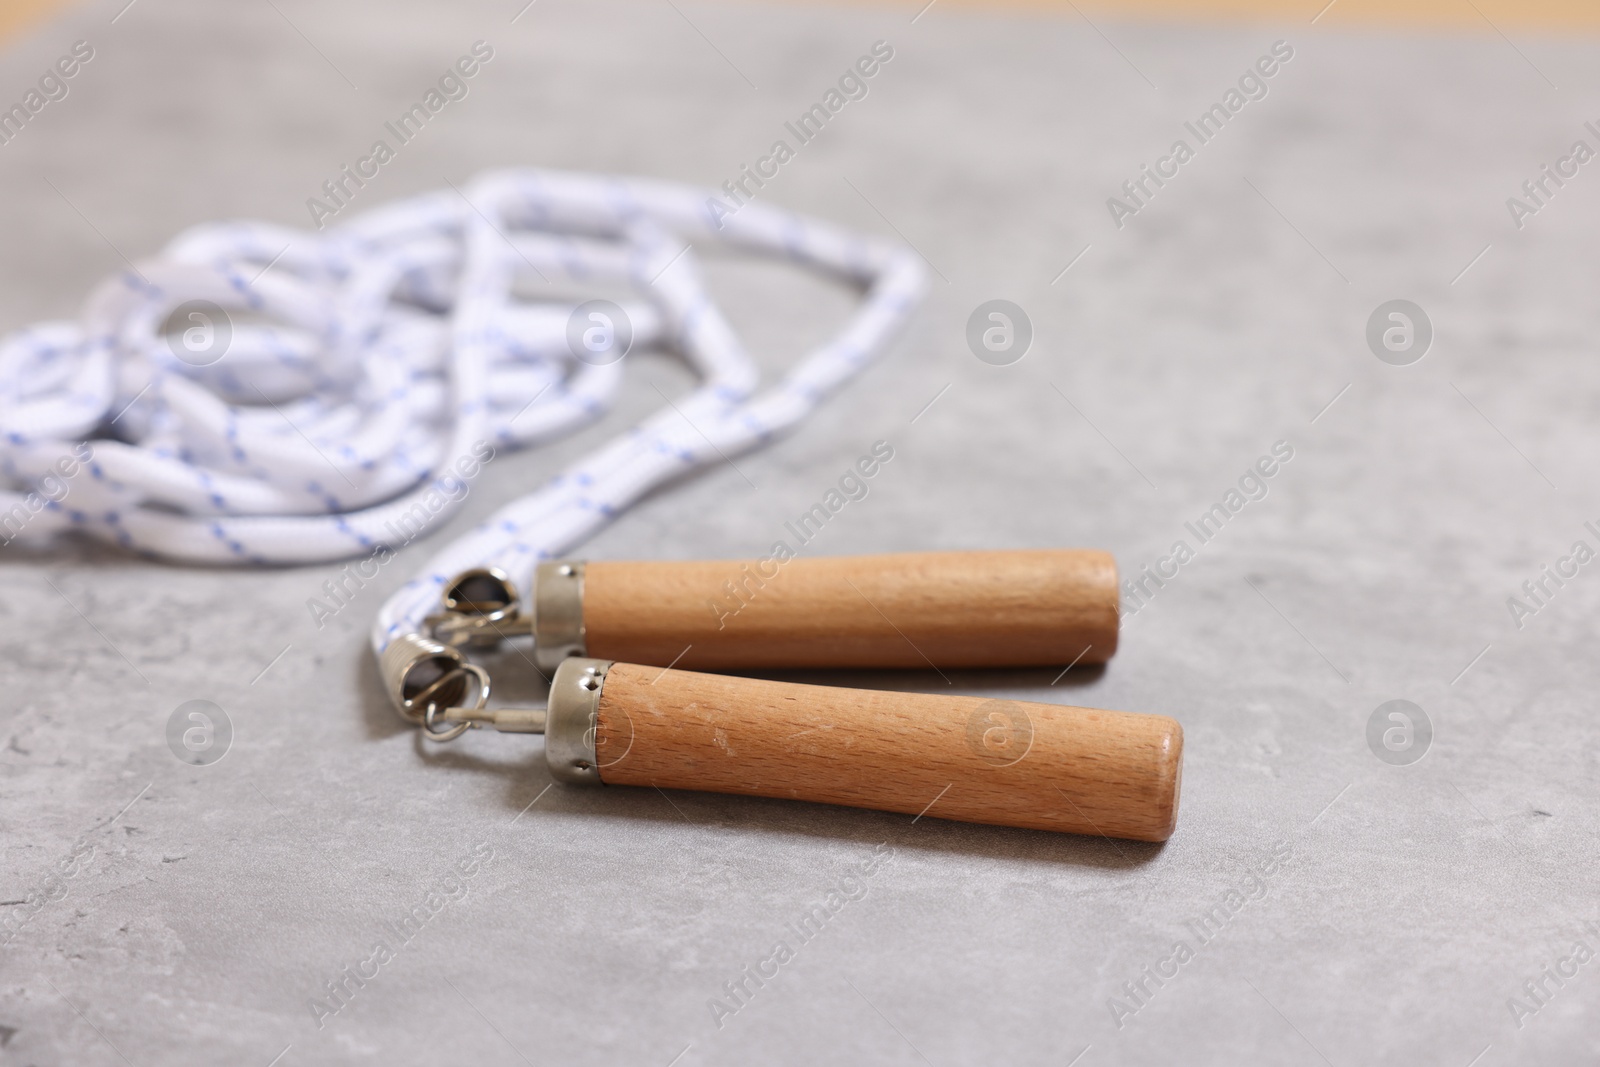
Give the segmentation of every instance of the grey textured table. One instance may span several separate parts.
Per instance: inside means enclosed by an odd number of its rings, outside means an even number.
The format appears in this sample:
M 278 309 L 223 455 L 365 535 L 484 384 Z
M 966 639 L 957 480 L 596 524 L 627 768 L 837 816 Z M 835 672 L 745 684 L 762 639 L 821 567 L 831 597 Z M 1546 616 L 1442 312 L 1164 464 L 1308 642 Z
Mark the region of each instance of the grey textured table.
M 1108 670 L 822 677 L 861 685 L 992 694 L 1173 714 L 1188 731 L 1182 819 L 1164 848 L 715 795 L 549 789 L 537 741 L 481 734 L 430 752 L 387 709 L 363 637 L 372 609 L 428 548 L 416 546 L 320 632 L 304 604 L 336 567 L 226 572 L 161 565 L 81 542 L 0 551 L 5 744 L 0 745 L 0 913 L 14 914 L 0 958 L 0 1061 L 23 1064 L 674 1063 L 1589 1063 L 1599 1054 L 1596 873 L 1595 567 L 1583 567 L 1518 628 L 1506 602 L 1598 519 L 1595 255 L 1600 181 L 1586 165 L 1518 230 L 1505 203 L 1600 117 L 1600 67 L 1592 40 L 1337 32 L 1296 9 L 1282 26 L 1169 27 L 933 7 L 865 9 L 540 0 L 514 21 L 518 3 L 215 4 L 113 0 L 36 28 L 0 55 L 0 95 L 9 101 L 80 37 L 97 50 L 71 90 L 0 151 L 0 327 L 71 314 L 94 281 L 193 222 L 231 216 L 305 224 L 305 200 L 478 38 L 497 51 L 474 85 L 362 194 L 368 205 L 510 163 L 650 174 L 715 185 L 737 173 L 876 39 L 893 43 L 894 61 L 762 194 L 768 200 L 911 241 L 937 271 L 928 304 L 894 352 L 785 441 L 723 467 L 651 497 L 585 547 L 592 558 L 752 555 L 879 437 L 897 450 L 870 493 L 827 527 L 818 552 L 1093 544 L 1114 551 L 1130 575 L 1159 560 L 1278 440 L 1294 457 L 1131 620 Z M 713 264 L 715 291 L 768 367 L 780 367 L 832 326 L 848 295 L 781 270 Z M 541 480 L 690 381 L 670 357 L 643 356 L 602 427 L 493 464 L 444 538 Z M 1282 38 L 1295 56 L 1119 230 L 1105 204 Z M 1036 329 L 1027 357 L 1003 368 L 974 359 L 963 336 L 973 308 L 997 296 L 1022 304 Z M 225 760 L 193 769 L 168 752 L 166 719 L 187 699 L 216 701 L 237 728 Z M 1420 303 L 1437 333 L 1421 362 L 1392 367 L 1367 350 L 1368 315 L 1395 297 Z M 1435 733 L 1420 762 L 1387 764 L 1368 746 L 1369 717 L 1396 698 L 1420 705 Z M 810 941 L 791 928 L 875 852 L 889 856 Z M 786 939 L 795 956 L 759 987 L 743 976 Z M 382 939 L 393 951 L 362 986 L 347 981 Z M 311 1006 L 337 980 L 353 992 L 336 1014 Z

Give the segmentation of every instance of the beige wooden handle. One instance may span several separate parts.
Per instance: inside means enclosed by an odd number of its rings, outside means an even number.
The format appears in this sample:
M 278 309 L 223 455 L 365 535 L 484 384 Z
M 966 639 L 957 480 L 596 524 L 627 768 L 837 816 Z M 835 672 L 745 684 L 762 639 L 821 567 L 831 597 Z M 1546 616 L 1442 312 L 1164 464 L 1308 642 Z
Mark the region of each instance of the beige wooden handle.
M 581 600 L 582 637 L 576 640 L 552 633 L 546 647 L 594 657 L 691 669 L 775 667 L 946 668 L 1102 664 L 1117 648 L 1119 602 L 1116 565 L 1110 554 L 1089 549 L 917 553 L 851 557 L 679 562 L 587 562 L 580 576 Z M 546 578 L 558 592 L 557 564 L 540 571 L 541 595 Z
M 598 696 L 594 736 L 595 767 L 601 782 L 805 800 L 963 821 L 1155 841 L 1168 839 L 1176 824 L 1183 744 L 1180 724 L 1167 717 L 974 697 L 925 695 L 801 685 L 611 663 Z

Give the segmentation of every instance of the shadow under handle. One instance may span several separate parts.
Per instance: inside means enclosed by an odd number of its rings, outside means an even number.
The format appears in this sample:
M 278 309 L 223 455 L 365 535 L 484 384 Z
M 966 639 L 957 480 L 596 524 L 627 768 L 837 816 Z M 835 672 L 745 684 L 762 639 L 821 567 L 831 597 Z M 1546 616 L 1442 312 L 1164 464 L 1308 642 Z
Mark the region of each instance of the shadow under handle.
M 1183 741 L 1181 725 L 1169 717 L 1008 700 L 847 689 L 703 674 L 574 657 L 560 666 L 551 688 L 545 750 L 554 775 L 563 781 L 659 787 L 810 801 L 978 823 L 1152 841 L 1165 841 L 1176 827 Z

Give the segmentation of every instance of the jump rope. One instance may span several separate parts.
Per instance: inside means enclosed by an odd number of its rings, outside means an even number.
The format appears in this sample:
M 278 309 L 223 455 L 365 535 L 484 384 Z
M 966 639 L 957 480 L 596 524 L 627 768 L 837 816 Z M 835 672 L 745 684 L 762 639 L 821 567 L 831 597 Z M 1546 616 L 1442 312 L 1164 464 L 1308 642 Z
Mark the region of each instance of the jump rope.
M 600 418 L 614 401 L 630 349 L 670 348 L 698 375 L 699 385 L 444 547 L 379 609 L 370 640 L 396 711 L 440 742 L 475 727 L 543 734 L 551 775 L 564 782 L 659 786 L 817 801 L 994 824 L 1163 841 L 1176 825 L 1183 731 L 1171 718 L 1033 703 L 806 686 L 700 672 L 775 667 L 991 667 L 1103 663 L 1117 647 L 1116 565 L 1106 553 L 1068 549 L 686 562 L 589 562 L 561 557 L 649 491 L 693 470 L 762 446 L 793 427 L 888 347 L 922 298 L 926 270 L 911 250 L 756 202 L 731 215 L 708 209 L 715 192 L 655 181 L 516 169 L 391 204 L 314 233 L 251 221 L 199 225 L 95 288 L 77 322 L 41 322 L 0 342 L 0 537 L 41 536 L 69 528 L 153 557 L 202 563 L 292 564 L 389 555 L 457 512 L 470 482 L 495 455 L 565 435 Z M 757 367 L 705 288 L 695 243 L 786 260 L 860 290 L 860 303 L 839 332 L 763 389 Z M 551 690 L 546 708 L 490 708 L 490 675 L 468 653 L 528 637 Z M 529 296 L 531 285 L 626 287 L 625 302 Z

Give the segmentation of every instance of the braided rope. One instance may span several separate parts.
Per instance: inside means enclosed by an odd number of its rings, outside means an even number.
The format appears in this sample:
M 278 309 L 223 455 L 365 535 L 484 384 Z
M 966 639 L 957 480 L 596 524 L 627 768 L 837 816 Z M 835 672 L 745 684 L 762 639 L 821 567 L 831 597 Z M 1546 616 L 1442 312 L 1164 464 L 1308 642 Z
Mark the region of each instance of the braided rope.
M 199 225 L 178 236 L 159 256 L 105 281 L 90 295 L 80 321 L 41 323 L 0 340 L 0 523 L 9 536 L 24 515 L 29 535 L 72 528 L 153 556 L 196 562 L 292 564 L 364 556 L 397 547 L 454 513 L 485 456 L 568 434 L 607 411 L 621 382 L 622 364 L 580 361 L 567 341 L 574 304 L 515 296 L 518 281 L 625 284 L 636 295 L 622 306 L 637 348 L 658 345 L 676 349 L 700 377 L 699 386 L 445 547 L 380 609 L 371 637 L 377 653 L 399 634 L 417 631 L 451 576 L 473 566 L 497 566 L 525 586 L 536 562 L 568 551 L 649 490 L 695 468 L 762 445 L 799 421 L 885 347 L 924 293 L 926 271 L 909 250 L 755 202 L 726 217 L 707 208 L 710 192 L 668 183 L 531 170 L 484 173 L 466 186 L 398 201 L 317 233 L 249 222 Z M 761 392 L 756 368 L 707 292 L 690 241 L 709 241 L 784 258 L 863 288 L 865 298 L 841 331 Z M 162 324 L 190 300 L 222 307 L 232 329 L 224 358 L 200 367 L 170 344 Z M 67 454 L 89 457 L 64 493 L 54 492 Z

